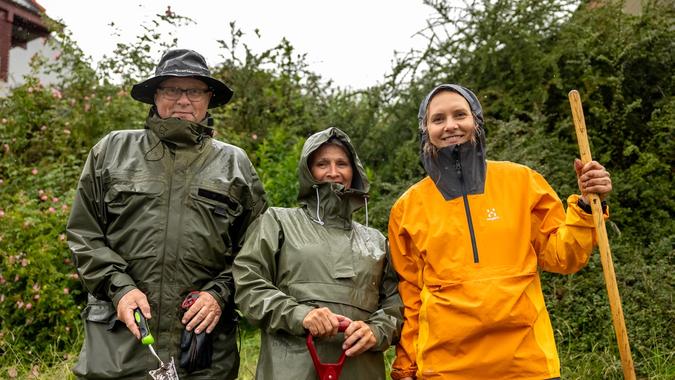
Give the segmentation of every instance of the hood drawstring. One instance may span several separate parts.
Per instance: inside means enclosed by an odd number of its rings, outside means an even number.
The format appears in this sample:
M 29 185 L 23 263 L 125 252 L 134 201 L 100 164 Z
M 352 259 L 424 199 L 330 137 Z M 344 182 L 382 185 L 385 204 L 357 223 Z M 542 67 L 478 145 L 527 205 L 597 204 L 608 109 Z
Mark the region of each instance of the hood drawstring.
M 368 199 L 367 195 L 364 195 L 365 207 L 365 221 L 366 227 L 369 227 L 368 218 Z
M 318 185 L 314 185 L 312 186 L 315 190 L 317 199 L 316 214 L 316 220 L 313 220 L 317 223 L 321 225 L 324 225 L 324 223 L 321 219 L 319 213 L 320 202 L 320 198 L 319 194 Z

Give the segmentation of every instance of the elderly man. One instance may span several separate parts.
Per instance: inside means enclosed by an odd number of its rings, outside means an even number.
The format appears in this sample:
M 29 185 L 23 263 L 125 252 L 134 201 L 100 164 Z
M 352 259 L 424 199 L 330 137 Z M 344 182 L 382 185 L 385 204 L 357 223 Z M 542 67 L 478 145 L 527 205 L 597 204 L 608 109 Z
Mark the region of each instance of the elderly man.
M 194 51 L 178 49 L 166 52 L 157 66 L 155 76 L 134 86 L 130 94 L 136 100 L 153 105 L 143 130 L 114 131 L 97 143 L 90 152 L 80 179 L 67 228 L 69 246 L 73 253 L 80 278 L 89 294 L 88 303 L 82 314 L 85 327 L 85 340 L 78 362 L 73 371 L 79 378 L 102 379 L 144 379 L 149 371 L 158 367 L 159 363 L 139 341 L 140 331 L 134 319 L 134 310 L 139 310 L 147 320 L 155 342 L 154 347 L 162 360 L 177 359 L 180 379 L 233 379 L 237 377 L 239 360 L 235 337 L 236 331 L 231 264 L 243 241 L 244 233 L 251 222 L 268 207 L 260 180 L 243 149 L 213 139 L 212 121 L 207 109 L 227 104 L 233 93 L 225 84 L 211 76 L 204 58 Z

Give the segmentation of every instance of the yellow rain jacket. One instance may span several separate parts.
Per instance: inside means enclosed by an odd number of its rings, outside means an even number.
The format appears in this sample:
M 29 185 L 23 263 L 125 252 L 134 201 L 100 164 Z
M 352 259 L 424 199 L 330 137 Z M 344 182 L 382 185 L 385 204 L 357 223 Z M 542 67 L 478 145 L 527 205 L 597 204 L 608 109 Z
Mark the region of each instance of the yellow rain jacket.
M 418 114 L 421 142 L 421 161 L 428 175 L 402 195 L 392 208 L 389 224 L 389 236 L 392 260 L 400 278 L 399 289 L 405 308 L 402 334 L 392 372 L 392 378 L 415 377 L 419 379 L 551 379 L 560 377 L 560 366 L 551 325 L 541 290 L 539 269 L 561 273 L 573 273 L 587 264 L 595 242 L 592 216 L 579 208 L 577 195 L 569 196 L 567 213 L 555 192 L 540 174 L 524 166 L 508 162 L 487 161 L 483 111 L 479 101 L 471 90 L 456 84 L 442 84 L 430 92 L 421 103 Z M 466 99 L 477 127 L 472 141 L 438 148 L 432 146 L 426 128 L 428 105 L 434 95 L 441 91 L 456 92 Z
M 399 290 L 405 306 L 405 321 L 392 372 L 393 379 L 411 376 L 423 379 L 547 379 L 560 376 L 560 367 L 552 329 L 541 289 L 539 269 L 560 273 L 573 273 L 587 264 L 595 242 L 592 217 L 579 208 L 577 195 L 569 196 L 567 213 L 555 192 L 540 174 L 524 166 L 508 162 L 487 161 L 484 192 L 446 200 L 430 177 L 426 177 L 404 193 L 392 208 L 389 223 L 389 236 L 393 263 L 401 279 Z

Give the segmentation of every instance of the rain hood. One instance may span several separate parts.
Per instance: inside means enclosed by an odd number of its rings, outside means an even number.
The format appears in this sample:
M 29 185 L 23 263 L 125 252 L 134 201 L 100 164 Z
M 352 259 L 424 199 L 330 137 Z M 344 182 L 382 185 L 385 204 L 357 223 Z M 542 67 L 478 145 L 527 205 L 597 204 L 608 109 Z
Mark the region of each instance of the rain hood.
M 483 111 L 478 99 L 472 91 L 462 86 L 455 84 L 442 84 L 433 89 L 424 99 L 420 105 L 418 116 L 421 146 L 420 144 L 420 153 L 422 164 L 424 168 L 446 200 L 450 200 L 460 197 L 464 194 L 482 194 L 484 191 L 487 165 L 485 156 L 486 146 Z M 475 140 L 438 149 L 436 155 L 425 153 L 424 147 L 427 143 L 429 138 L 425 126 L 428 107 L 431 98 L 440 91 L 450 91 L 458 93 L 467 100 L 477 125 Z
M 367 201 L 367 195 L 369 188 L 369 183 L 364 169 L 348 136 L 337 128 L 331 127 L 309 137 L 304 144 L 298 166 L 299 184 L 299 190 L 298 201 L 309 215 L 311 219 L 320 224 L 337 228 L 351 229 L 351 216 L 354 211 L 364 206 Z M 322 182 L 315 180 L 311 173 L 309 166 L 309 156 L 332 137 L 339 139 L 348 149 L 352 164 L 353 174 L 351 189 L 346 189 L 341 184 Z

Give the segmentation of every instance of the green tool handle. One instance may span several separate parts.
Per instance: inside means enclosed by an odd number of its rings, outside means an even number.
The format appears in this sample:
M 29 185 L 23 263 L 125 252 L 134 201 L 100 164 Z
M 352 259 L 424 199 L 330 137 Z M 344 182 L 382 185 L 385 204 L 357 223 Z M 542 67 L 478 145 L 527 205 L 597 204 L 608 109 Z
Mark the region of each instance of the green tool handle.
M 134 311 L 134 319 L 136 323 L 139 328 L 141 337 L 141 342 L 146 345 L 153 344 L 155 342 L 153 337 L 151 333 L 146 319 L 139 308 L 135 308 Z

